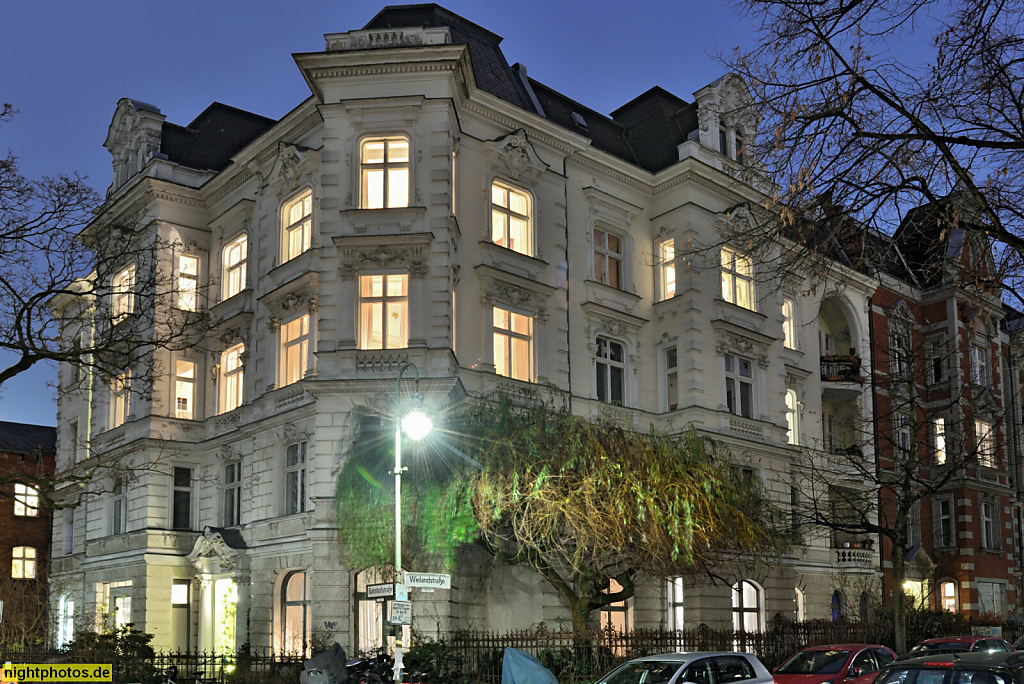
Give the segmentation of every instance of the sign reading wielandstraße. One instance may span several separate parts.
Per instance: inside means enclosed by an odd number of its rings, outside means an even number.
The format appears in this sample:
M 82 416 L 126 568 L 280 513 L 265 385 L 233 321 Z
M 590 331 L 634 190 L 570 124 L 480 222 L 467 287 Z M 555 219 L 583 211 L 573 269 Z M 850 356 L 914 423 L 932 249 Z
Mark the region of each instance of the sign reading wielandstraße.
M 451 574 L 434 573 L 404 572 L 404 583 L 410 587 L 442 589 L 451 589 Z

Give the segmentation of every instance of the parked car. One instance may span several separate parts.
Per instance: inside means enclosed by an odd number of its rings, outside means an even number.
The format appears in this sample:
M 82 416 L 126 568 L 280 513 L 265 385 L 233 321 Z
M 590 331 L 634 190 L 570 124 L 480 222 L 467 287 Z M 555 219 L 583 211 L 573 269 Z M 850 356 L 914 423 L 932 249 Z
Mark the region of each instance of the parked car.
M 1024 635 L 1017 640 L 1013 644 L 1014 649 L 1019 650 L 1024 650 Z
M 746 684 L 772 684 L 772 676 L 763 664 L 753 654 L 734 652 L 683 652 L 648 656 L 628 661 L 598 680 L 598 684 L 681 684 L 685 682 L 693 684 L 730 684 L 737 681 Z
M 787 659 L 784 663 L 774 670 L 774 681 L 779 684 L 870 684 L 881 669 L 896 660 L 896 653 L 885 646 L 874 644 L 839 644 L 809 647 L 798 652 Z
M 883 669 L 874 684 L 1024 684 L 1024 652 L 962 652 L 923 656 L 899 660 Z
M 1011 652 L 1015 650 L 1008 642 L 999 638 L 975 636 L 961 636 L 957 637 L 944 637 L 924 640 L 899 658 L 903 659 L 932 655 L 971 652 Z

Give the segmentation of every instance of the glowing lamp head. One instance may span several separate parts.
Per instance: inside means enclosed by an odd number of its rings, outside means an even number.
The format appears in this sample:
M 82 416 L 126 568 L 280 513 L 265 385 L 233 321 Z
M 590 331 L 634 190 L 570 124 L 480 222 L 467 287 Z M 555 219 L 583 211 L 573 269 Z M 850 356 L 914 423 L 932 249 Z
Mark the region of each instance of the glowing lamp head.
M 415 441 L 419 441 L 426 437 L 432 430 L 432 421 L 426 414 L 417 409 L 411 412 L 402 419 L 401 424 L 401 429 L 406 436 Z

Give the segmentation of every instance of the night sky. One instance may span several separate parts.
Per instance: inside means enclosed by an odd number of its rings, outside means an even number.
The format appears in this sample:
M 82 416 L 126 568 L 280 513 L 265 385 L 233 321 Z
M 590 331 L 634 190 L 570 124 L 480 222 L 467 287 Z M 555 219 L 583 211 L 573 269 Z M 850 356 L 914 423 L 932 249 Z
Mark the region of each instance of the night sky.
M 290 54 L 324 50 L 323 34 L 362 28 L 385 4 L 339 0 L 222 2 L 217 0 L 161 2 L 74 0 L 5 0 L 0 25 L 0 100 L 13 104 L 20 113 L 0 128 L 0 150 L 10 150 L 18 157 L 22 173 L 31 177 L 77 172 L 102 194 L 110 183 L 110 156 L 102 146 L 118 99 L 128 97 L 153 104 L 172 122 L 185 125 L 215 101 L 278 119 L 311 95 Z M 615 2 L 562 2 L 527 0 L 515 3 L 453 0 L 438 3 L 503 37 L 502 48 L 508 62 L 525 64 L 530 76 L 605 115 L 656 84 L 691 102 L 692 93 L 720 76 L 724 70 L 714 54 L 753 44 L 752 25 L 729 5 L 682 0 Z M 39 367 L 4 385 L 0 399 L 0 420 L 55 426 L 55 367 Z

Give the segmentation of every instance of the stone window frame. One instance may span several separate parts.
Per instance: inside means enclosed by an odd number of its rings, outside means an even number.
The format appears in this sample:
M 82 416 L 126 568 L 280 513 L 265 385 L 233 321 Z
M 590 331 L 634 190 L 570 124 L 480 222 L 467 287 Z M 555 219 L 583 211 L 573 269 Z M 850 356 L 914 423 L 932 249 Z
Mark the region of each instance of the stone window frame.
M 249 238 L 247 230 L 242 230 L 233 235 L 230 239 L 226 240 L 224 245 L 221 249 L 221 292 L 220 300 L 224 301 L 248 289 L 248 283 L 249 271 L 248 267 L 249 249 Z M 236 262 L 229 262 L 228 253 L 241 243 L 242 256 Z M 234 280 L 238 280 L 238 287 L 233 292 L 229 285 Z M 233 277 L 237 273 L 237 278 Z
M 388 132 L 377 131 L 364 133 L 355 141 L 355 157 L 358 161 L 358 173 L 354 174 L 357 187 L 358 206 L 359 210 L 376 211 L 394 209 L 403 209 L 414 206 L 414 173 L 415 147 L 411 133 L 407 131 L 396 130 Z M 364 161 L 364 149 L 366 144 L 371 142 L 384 142 L 384 158 L 379 167 L 384 171 L 383 180 L 383 206 L 377 207 L 368 206 L 367 186 L 365 173 L 369 167 L 378 168 L 377 164 Z M 407 176 L 406 201 L 404 205 L 390 206 L 389 201 L 390 170 L 406 170 Z M 408 152 L 406 162 L 388 162 L 388 142 L 402 140 L 406 143 Z
M 316 193 L 313 185 L 304 185 L 290 193 L 281 200 L 278 212 L 280 231 L 280 244 L 279 251 L 281 264 L 286 263 L 313 249 L 315 245 L 313 237 L 315 221 Z M 308 199 L 310 206 L 308 214 L 302 214 L 297 221 L 290 221 L 287 215 L 293 206 Z M 295 230 L 301 230 L 302 241 L 300 250 L 292 254 L 291 243 L 291 236 Z

